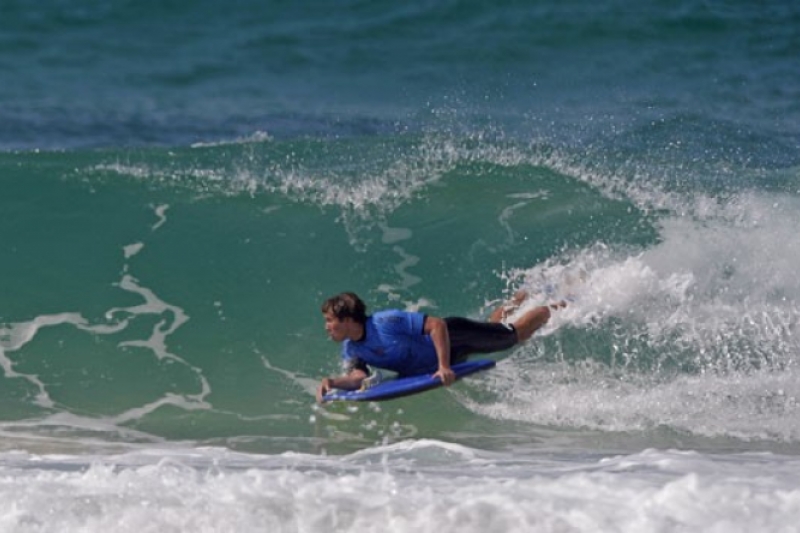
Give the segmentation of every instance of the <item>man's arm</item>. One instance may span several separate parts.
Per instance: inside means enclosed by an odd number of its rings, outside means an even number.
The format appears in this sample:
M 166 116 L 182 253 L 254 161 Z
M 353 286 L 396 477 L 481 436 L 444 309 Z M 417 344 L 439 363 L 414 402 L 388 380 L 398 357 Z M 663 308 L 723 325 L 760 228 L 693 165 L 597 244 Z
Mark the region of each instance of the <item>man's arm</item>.
M 343 376 L 335 377 L 327 377 L 322 380 L 317 390 L 316 398 L 318 403 L 323 403 L 323 396 L 332 389 L 353 390 L 360 388 L 362 381 L 369 375 L 365 371 L 359 368 L 355 368 Z
M 444 385 L 448 386 L 455 381 L 455 375 L 450 366 L 450 340 L 449 335 L 445 321 L 441 318 L 428 316 L 425 320 L 423 329 L 424 333 L 430 336 L 436 351 L 439 366 L 437 371 L 433 377 L 439 377 Z

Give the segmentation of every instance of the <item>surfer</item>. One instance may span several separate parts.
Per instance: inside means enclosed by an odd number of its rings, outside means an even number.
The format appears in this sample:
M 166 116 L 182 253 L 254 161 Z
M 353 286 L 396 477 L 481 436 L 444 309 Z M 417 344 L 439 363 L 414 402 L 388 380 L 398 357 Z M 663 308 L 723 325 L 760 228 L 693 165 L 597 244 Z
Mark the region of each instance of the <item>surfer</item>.
M 438 318 L 423 313 L 394 310 L 380 311 L 368 316 L 364 302 L 353 292 L 345 292 L 327 299 L 322 305 L 326 332 L 332 340 L 343 343 L 342 354 L 344 375 L 322 379 L 317 391 L 317 401 L 321 403 L 324 395 L 332 389 L 357 390 L 370 375 L 368 366 L 390 370 L 404 376 L 432 373 L 447 387 L 456 379 L 450 365 L 466 360 L 470 354 L 499 352 L 526 341 L 550 319 L 552 309 L 563 307 L 564 303 L 536 307 L 525 312 L 512 323 L 505 323 L 506 318 L 520 306 L 527 296 L 526 292 L 518 292 L 511 301 L 495 310 L 485 323 L 461 317 Z

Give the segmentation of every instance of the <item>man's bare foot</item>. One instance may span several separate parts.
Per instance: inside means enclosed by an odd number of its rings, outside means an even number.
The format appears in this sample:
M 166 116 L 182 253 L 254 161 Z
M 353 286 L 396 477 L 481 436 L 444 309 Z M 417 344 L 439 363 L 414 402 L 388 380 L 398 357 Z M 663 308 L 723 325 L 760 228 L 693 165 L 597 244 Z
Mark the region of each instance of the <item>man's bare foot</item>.
M 509 302 L 502 305 L 493 311 L 488 320 L 495 323 L 504 321 L 515 311 L 520 307 L 523 302 L 527 299 L 528 295 L 527 291 L 519 290 L 514 295 Z

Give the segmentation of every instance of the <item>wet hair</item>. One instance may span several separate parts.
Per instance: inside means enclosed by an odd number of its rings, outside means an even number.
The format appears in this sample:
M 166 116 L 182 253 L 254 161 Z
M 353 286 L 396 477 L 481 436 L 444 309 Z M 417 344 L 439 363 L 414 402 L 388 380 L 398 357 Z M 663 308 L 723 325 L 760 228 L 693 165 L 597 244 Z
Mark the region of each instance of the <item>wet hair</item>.
M 329 298 L 322 304 L 321 311 L 325 313 L 331 312 L 337 319 L 342 320 L 349 317 L 359 324 L 364 324 L 367 318 L 366 311 L 366 305 L 355 293 L 349 292 L 344 292 Z

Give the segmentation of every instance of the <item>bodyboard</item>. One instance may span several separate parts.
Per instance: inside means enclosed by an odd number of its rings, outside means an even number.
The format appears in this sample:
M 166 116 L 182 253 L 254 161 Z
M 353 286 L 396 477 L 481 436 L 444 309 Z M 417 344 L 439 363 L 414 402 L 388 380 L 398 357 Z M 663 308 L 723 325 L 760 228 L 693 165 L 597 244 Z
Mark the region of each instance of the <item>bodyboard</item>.
M 386 380 L 364 390 L 347 391 L 343 390 L 335 390 L 328 393 L 323 397 L 323 402 L 338 401 L 382 401 L 418 393 L 442 386 L 442 381 L 437 377 L 433 379 L 432 374 L 424 374 L 420 375 L 401 377 Z M 451 367 L 457 379 L 474 373 L 492 368 L 496 365 L 495 361 L 486 359 L 477 359 L 456 364 Z

